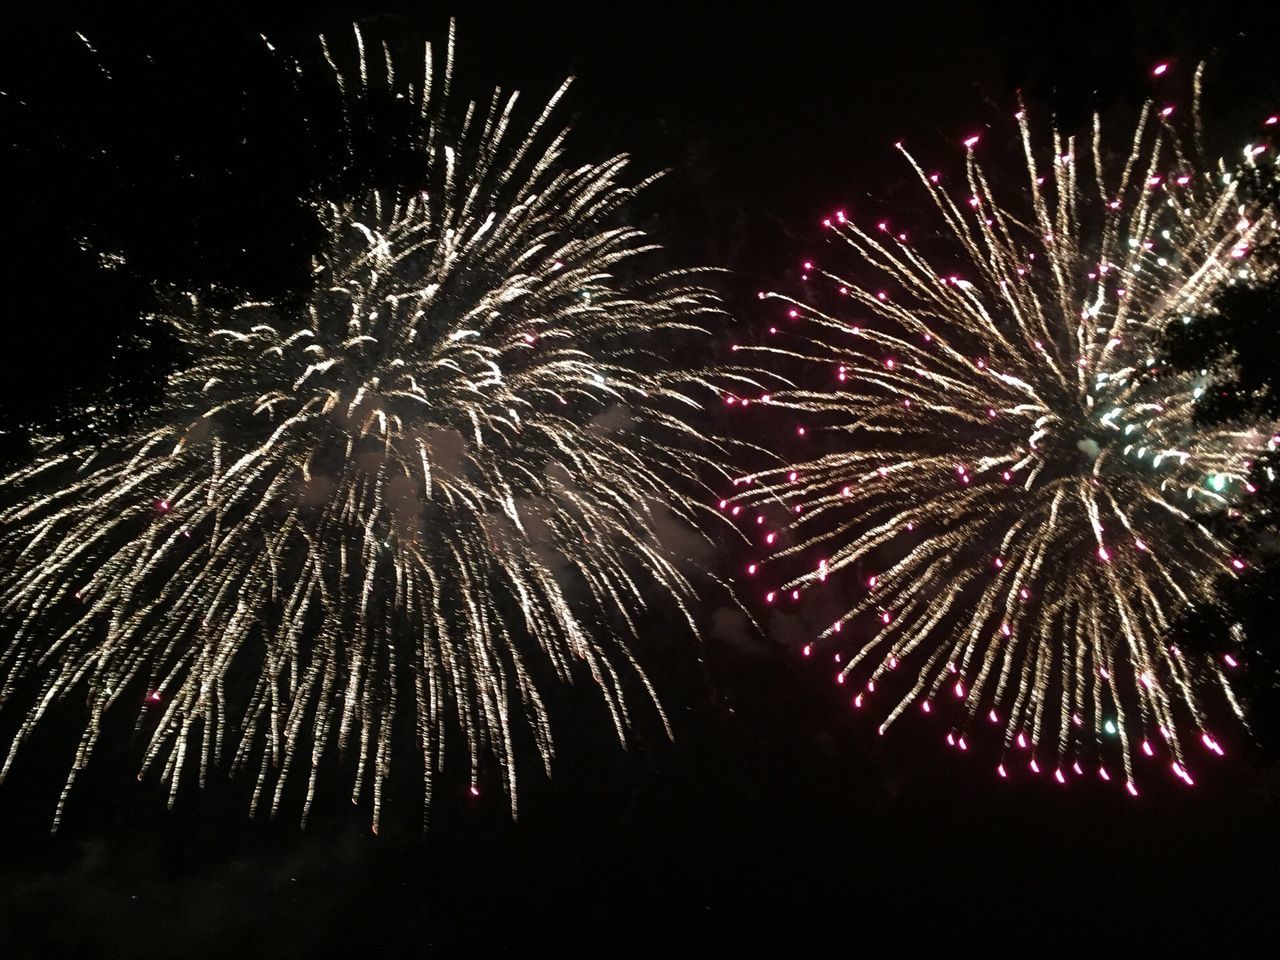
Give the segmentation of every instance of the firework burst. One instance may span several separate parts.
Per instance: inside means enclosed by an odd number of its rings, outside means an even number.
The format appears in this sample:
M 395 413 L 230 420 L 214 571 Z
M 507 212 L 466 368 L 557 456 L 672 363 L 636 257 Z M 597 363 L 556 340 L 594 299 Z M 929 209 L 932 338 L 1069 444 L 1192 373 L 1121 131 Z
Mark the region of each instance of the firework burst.
M 1216 289 L 1263 268 L 1250 253 L 1277 236 L 1276 211 L 1251 207 L 1229 168 L 1197 162 L 1198 149 L 1180 138 L 1167 109 L 1147 105 L 1123 162 L 1109 169 L 1098 122 L 1082 142 L 1054 131 L 1048 157 L 1037 146 L 1024 110 L 1017 113 L 1027 177 L 1016 189 L 998 190 L 977 158 L 978 137 L 968 138 L 964 179 L 953 187 L 898 145 L 932 201 L 944 229 L 921 247 L 887 219 L 861 227 L 841 210 L 823 225 L 858 257 L 856 275 L 844 276 L 828 263 L 802 265 L 814 297 L 759 296 L 786 304 L 767 344 L 748 348 L 791 379 L 765 396 L 728 396 L 775 422 L 783 410 L 803 452 L 787 465 L 745 477 L 721 507 L 748 524 L 762 554 L 746 566 L 769 604 L 806 604 L 839 611 L 802 651 L 832 661 L 856 708 L 881 709 L 881 734 L 910 708 L 954 718 L 946 742 L 968 751 L 979 726 L 1001 739 L 998 775 L 1011 776 L 1014 763 L 1062 782 L 1087 772 L 1135 791 L 1134 754 L 1158 758 L 1190 785 L 1189 743 L 1222 753 L 1206 717 L 1205 694 L 1218 687 L 1238 715 L 1227 676 L 1236 659 L 1200 659 L 1168 643 L 1169 627 L 1180 611 L 1210 599 L 1216 579 L 1243 569 L 1218 521 L 1239 511 L 1251 492 L 1250 460 L 1271 441 L 1271 430 L 1196 427 L 1192 407 L 1208 378 L 1174 374 L 1158 359 L 1161 331 L 1203 309 Z M 1250 147 L 1244 163 L 1257 168 L 1260 150 Z
M 619 219 L 619 209 L 639 188 L 621 182 L 625 156 L 571 169 L 562 164 L 563 133 L 547 129 L 562 89 L 526 130 L 513 125 L 514 95 L 452 116 L 446 107 L 454 47 L 406 81 L 385 52 L 369 56 L 357 30 L 358 72 L 334 71 L 350 123 L 375 92 L 409 106 L 424 190 L 374 191 L 352 201 L 317 205 L 328 240 L 314 263 L 314 291 L 301 307 L 258 301 L 218 310 L 192 294 L 162 313 L 192 357 L 170 380 L 163 409 L 130 435 L 85 448 L 54 442 L 2 481 L 10 504 L 0 512 L 0 615 L 8 628 L 0 662 L 3 700 L 30 697 L 3 771 L 55 703 L 74 694 L 87 700 L 88 721 L 55 817 L 96 745 L 109 709 L 142 701 L 143 770 L 159 769 L 173 797 L 194 768 L 201 782 L 223 757 L 257 772 L 253 806 L 277 810 L 295 773 L 305 780 L 304 822 L 327 754 L 354 756 L 353 802 L 370 793 L 376 831 L 400 715 L 421 754 L 426 802 L 444 760 L 447 726 L 460 728 L 475 794 L 485 758 L 495 763 L 515 813 L 517 740 L 531 739 L 549 772 L 554 748 L 541 690 L 548 679 L 588 676 L 600 690 L 621 740 L 630 726 L 624 688 L 636 684 L 667 721 L 631 649 L 639 615 L 656 592 L 689 616 L 690 583 L 658 542 L 666 520 L 691 521 L 705 499 L 695 479 L 717 449 L 690 422 L 708 385 L 696 371 L 669 369 L 673 350 L 695 351 L 705 323 L 721 319 L 717 300 L 695 273 L 646 274 L 649 239 Z

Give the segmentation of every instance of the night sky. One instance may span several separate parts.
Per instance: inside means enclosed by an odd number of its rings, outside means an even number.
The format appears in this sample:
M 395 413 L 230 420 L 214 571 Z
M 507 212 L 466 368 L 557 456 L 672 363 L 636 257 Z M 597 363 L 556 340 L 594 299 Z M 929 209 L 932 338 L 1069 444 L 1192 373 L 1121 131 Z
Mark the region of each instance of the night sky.
M 703 644 L 692 644 L 673 618 L 655 610 L 639 652 L 673 718 L 675 741 L 641 717 L 630 750 L 618 750 L 600 702 L 583 691 L 549 689 L 559 753 L 551 781 L 524 765 L 520 821 L 512 823 L 496 788 L 471 799 L 464 769 L 445 776 L 424 838 L 414 795 L 392 791 L 380 837 L 337 789 L 302 833 L 291 810 L 275 822 L 247 819 L 248 782 L 218 777 L 204 794 L 188 788 L 171 812 L 155 779 L 140 782 L 128 724 L 98 752 L 56 838 L 47 827 L 75 741 L 77 717 L 42 731 L 0 790 L 0 956 L 356 956 L 556 951 L 720 956 L 752 949 L 905 950 L 918 943 L 981 955 L 1070 945 L 1081 953 L 1234 942 L 1258 931 L 1274 943 L 1280 844 L 1280 769 L 1240 736 L 1194 790 L 1154 781 L 1137 803 L 1116 790 L 997 783 L 989 767 L 945 750 L 941 728 L 910 719 L 881 739 L 829 681 L 793 654 L 798 625 L 778 617 L 759 636 L 708 590 Z M 515 10 L 479 4 L 317 2 L 302 10 L 216 4 L 132 19 L 53 3 L 0 14 L 0 212 L 6 236 L 0 357 L 0 457 L 17 457 L 33 424 L 76 428 L 76 409 L 102 391 L 142 411 L 171 360 L 143 321 L 155 284 L 182 288 L 213 283 L 272 297 L 300 288 L 317 234 L 298 198 L 331 174 L 291 128 L 292 96 L 257 35 L 293 52 L 356 21 L 403 52 L 444 36 L 450 12 L 458 17 L 459 92 L 483 97 L 496 83 L 541 100 L 572 73 L 570 157 L 590 160 L 629 150 L 640 173 L 669 169 L 633 212 L 679 263 L 730 267 L 719 288 L 747 332 L 762 322 L 755 290 L 795 284 L 798 263 L 824 244 L 818 221 L 834 208 L 889 209 L 919 202 L 893 140 L 959 165 L 959 140 L 976 129 L 1010 144 L 1017 90 L 1033 110 L 1076 126 L 1093 110 L 1128 118 L 1152 91 L 1151 64 L 1170 61 L 1182 102 L 1196 61 L 1208 58 L 1210 139 L 1234 145 L 1280 104 L 1279 15 L 1246 5 L 1115 3 L 844 4 L 839 15 L 797 2 L 749 13 L 746 5 L 546 4 Z M 707 562 L 727 573 L 739 559 L 729 544 Z M 103 270 L 102 253 L 120 254 L 124 266 Z M 375 183 L 396 176 L 385 165 L 368 173 Z

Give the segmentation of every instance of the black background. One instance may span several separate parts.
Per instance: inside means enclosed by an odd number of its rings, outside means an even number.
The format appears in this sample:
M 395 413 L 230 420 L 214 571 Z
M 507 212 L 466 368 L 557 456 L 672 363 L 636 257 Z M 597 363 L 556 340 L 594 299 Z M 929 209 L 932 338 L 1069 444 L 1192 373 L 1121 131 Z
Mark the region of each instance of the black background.
M 793 656 L 798 625 L 778 617 L 763 639 L 731 621 L 722 598 L 708 601 L 708 638 L 696 648 L 658 613 L 641 654 L 671 711 L 677 739 L 668 744 L 652 717 L 625 753 L 610 742 L 603 708 L 586 696 L 557 698 L 559 758 L 551 782 L 526 767 L 519 821 L 511 823 L 495 786 L 470 799 L 463 769 L 445 777 L 424 839 L 413 799 L 393 797 L 379 838 L 336 788 L 305 833 L 288 814 L 275 823 L 247 820 L 247 784 L 222 778 L 166 812 L 161 786 L 133 779 L 138 754 L 123 735 L 100 751 L 55 838 L 46 829 L 73 744 L 70 729 L 53 729 L 31 745 L 0 792 L 0 956 L 298 956 L 567 951 L 720 955 L 754 949 L 908 949 L 924 941 L 946 951 L 1024 953 L 1068 944 L 1089 953 L 1203 944 L 1225 951 L 1257 932 L 1274 941 L 1275 874 L 1280 860 L 1280 775 L 1237 733 L 1225 762 L 1201 762 L 1195 791 L 1154 772 L 1140 801 L 1095 784 L 998 783 L 984 757 L 962 759 L 941 744 L 944 727 L 909 718 L 884 739 L 834 691 L 828 674 Z M 7 455 L 20 455 L 24 426 L 74 421 L 87 398 L 109 393 L 126 405 L 145 406 L 167 361 L 142 320 L 156 285 L 212 283 L 272 296 L 297 288 L 315 233 L 298 199 L 326 175 L 293 126 L 289 97 L 257 34 L 300 52 L 321 29 L 340 33 L 354 20 L 405 50 L 443 35 L 450 12 L 458 17 L 460 91 L 480 97 L 495 83 L 542 99 L 572 72 L 570 155 L 590 160 L 628 149 L 641 172 L 670 168 L 635 211 L 680 262 L 732 266 L 723 294 L 749 328 L 762 321 L 754 290 L 794 282 L 798 262 L 820 249 L 822 215 L 894 204 L 911 186 L 893 140 L 940 164 L 958 164 L 962 137 L 979 130 L 995 152 L 1011 141 L 1016 90 L 1034 111 L 1077 127 L 1093 108 L 1123 119 L 1150 95 L 1185 105 L 1193 64 L 1208 57 L 1211 133 L 1236 146 L 1261 132 L 1260 119 L 1280 106 L 1275 15 L 1242 4 L 872 4 L 747 6 L 630 4 L 495 6 L 324 2 L 297 9 L 170 4 L 142 13 L 43 5 L 0 15 L 0 115 L 3 119 L 0 423 Z M 117 251 L 125 266 L 103 271 L 98 255 Z M 1158 59 L 1174 66 L 1160 86 L 1149 75 Z

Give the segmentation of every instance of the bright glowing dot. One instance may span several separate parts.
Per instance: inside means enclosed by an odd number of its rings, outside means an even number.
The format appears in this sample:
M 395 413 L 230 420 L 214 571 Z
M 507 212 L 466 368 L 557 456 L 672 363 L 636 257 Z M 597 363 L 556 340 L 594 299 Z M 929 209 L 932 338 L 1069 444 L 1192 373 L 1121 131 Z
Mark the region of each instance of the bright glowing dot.
M 845 677 L 843 673 L 836 676 L 836 682 L 839 684 L 845 684 Z
M 757 571 L 757 564 L 753 563 L 747 566 L 747 571 L 749 575 L 754 575 Z
M 885 366 L 889 369 L 893 369 L 895 365 L 895 361 L 892 357 L 885 360 Z
M 1229 667 L 1234 668 L 1238 666 L 1238 661 L 1230 654 L 1226 654 L 1223 658 L 1224 661 Z
M 878 576 L 874 575 L 868 578 L 867 585 L 869 589 L 873 588 L 877 585 L 878 581 Z
M 1265 122 L 1266 125 L 1275 125 L 1280 121 L 1280 117 L 1273 115 L 1267 118 Z
M 965 688 L 962 681 L 957 681 L 953 688 L 956 698 L 963 698 L 965 694 Z
M 1007 778 L 1007 773 L 1004 765 L 1002 763 L 997 766 L 997 771 L 998 775 L 1002 778 Z
M 1144 739 L 1141 744 L 1141 748 L 1144 754 L 1149 757 L 1154 756 L 1154 751 L 1149 741 Z
M 1011 629 L 1008 623 L 1002 623 L 1001 628 L 1001 634 L 1006 637 L 1011 636 Z
M 1130 780 L 1126 782 L 1126 789 L 1131 796 L 1136 797 L 1138 796 L 1138 791 L 1134 782 Z
M 1027 745 L 1027 740 L 1024 733 L 1021 732 L 1017 735 L 1016 740 L 1017 746 L 1021 749 L 1026 749 Z
M 1162 76 L 1168 71 L 1168 64 L 1163 62 L 1156 65 L 1153 70 L 1153 76 Z
M 994 565 L 996 569 L 1002 569 L 1004 565 L 1004 562 L 1002 558 L 997 557 L 994 561 Z
M 854 697 L 853 702 L 853 706 L 856 708 L 861 708 L 863 699 L 863 695 L 864 694 L 860 693 Z
M 776 534 L 770 532 L 765 538 L 765 542 L 768 544 L 772 544 L 776 538 Z
M 727 506 L 727 500 L 719 500 L 719 508 L 724 510 Z
M 1028 766 L 1034 774 L 1040 772 L 1040 768 L 1036 759 L 1033 757 L 1030 761 Z
M 804 436 L 806 432 L 805 428 L 802 426 L 797 428 L 797 435 Z
M 773 603 L 776 598 L 776 593 L 770 590 L 765 597 L 766 603 Z
M 1233 558 L 1231 562 L 1232 567 L 1237 570 L 1243 570 L 1245 567 L 1245 563 L 1238 558 Z
M 1104 723 L 1104 731 L 1109 735 L 1115 735 L 1118 729 L 1114 721 L 1108 718 Z
M 796 471 L 791 471 L 788 476 L 789 481 L 794 482 L 797 478 L 798 475 Z
M 741 506 L 734 506 L 731 510 L 731 515 L 736 516 L 740 514 L 741 510 Z
M 1111 555 L 1105 546 L 1099 546 L 1097 553 L 1098 557 L 1104 562 L 1109 562 Z
M 946 740 L 948 744 L 954 746 L 956 742 L 955 740 L 954 733 L 948 732 L 946 736 Z
M 971 148 L 977 144 L 980 139 L 978 135 L 972 135 L 964 140 L 964 146 L 967 148 Z
M 1160 116 L 1168 118 L 1174 111 L 1174 106 L 1166 106 L 1160 112 Z
M 812 651 L 812 644 L 806 644 L 802 651 L 803 655 L 807 657 L 811 655 Z
M 804 261 L 803 267 L 806 271 L 810 271 L 813 269 L 813 265 L 811 261 Z
M 960 750 L 967 751 L 967 743 L 964 737 L 962 736 L 957 739 L 957 744 Z
M 1098 773 L 1101 779 L 1105 781 L 1110 781 L 1110 776 L 1108 770 L 1103 766 L 1098 767 Z
M 994 709 L 989 711 L 988 718 L 991 723 L 997 723 L 999 719 L 998 715 Z
M 157 691 L 150 691 L 146 698 L 148 702 L 157 703 L 161 701 L 161 694 Z
M 1055 770 L 1054 775 L 1055 780 L 1060 784 L 1065 784 L 1066 780 L 1064 774 L 1060 768 Z
M 890 613 L 886 611 L 882 613 L 880 618 L 882 623 L 886 625 L 890 623 L 891 617 Z
M 478 797 L 480 792 L 476 785 L 472 785 L 469 789 L 470 794 L 474 797 Z
M 793 590 L 791 594 L 792 601 L 795 601 L 799 599 L 800 595 L 800 590 Z
M 926 700 L 922 704 L 922 711 L 925 713 L 931 713 L 931 707 L 930 702 Z

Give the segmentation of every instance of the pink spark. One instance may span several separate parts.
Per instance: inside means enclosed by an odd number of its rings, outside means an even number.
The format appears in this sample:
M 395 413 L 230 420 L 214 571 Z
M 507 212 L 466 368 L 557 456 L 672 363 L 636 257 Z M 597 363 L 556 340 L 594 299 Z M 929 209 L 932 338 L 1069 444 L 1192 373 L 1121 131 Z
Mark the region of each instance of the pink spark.
M 1153 70 L 1153 76 L 1162 76 L 1168 71 L 1168 64 L 1163 62 L 1156 65 Z
M 964 146 L 970 149 L 978 143 L 980 139 L 978 135 L 972 135 L 964 140 Z

